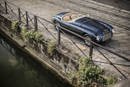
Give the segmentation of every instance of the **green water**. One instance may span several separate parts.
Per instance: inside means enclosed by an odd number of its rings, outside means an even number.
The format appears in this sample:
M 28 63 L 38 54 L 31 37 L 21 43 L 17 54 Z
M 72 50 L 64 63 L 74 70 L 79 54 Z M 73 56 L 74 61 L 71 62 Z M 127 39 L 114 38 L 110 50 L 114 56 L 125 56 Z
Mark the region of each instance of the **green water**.
M 18 50 L 16 50 L 15 46 L 11 45 L 9 45 L 7 40 L 3 41 L 5 40 L 0 36 L 0 87 L 72 87 L 66 83 L 64 83 L 57 78 L 56 77 L 56 76 L 49 71 L 41 67 L 40 64 L 39 64 L 29 56 L 25 54 Z

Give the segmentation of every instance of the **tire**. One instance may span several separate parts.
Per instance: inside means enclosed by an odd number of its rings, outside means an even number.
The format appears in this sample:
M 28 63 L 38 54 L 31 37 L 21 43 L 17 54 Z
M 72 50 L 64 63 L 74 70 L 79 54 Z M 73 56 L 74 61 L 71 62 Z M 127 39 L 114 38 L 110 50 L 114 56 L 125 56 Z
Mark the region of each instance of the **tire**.
M 93 40 L 87 35 L 84 35 L 85 39 L 84 41 L 85 45 L 86 45 L 90 47 L 91 43 L 92 42 L 89 42 Z
M 55 25 L 54 26 L 57 31 L 58 31 L 58 30 L 60 27 L 59 28 L 60 24 L 61 23 L 55 22 Z

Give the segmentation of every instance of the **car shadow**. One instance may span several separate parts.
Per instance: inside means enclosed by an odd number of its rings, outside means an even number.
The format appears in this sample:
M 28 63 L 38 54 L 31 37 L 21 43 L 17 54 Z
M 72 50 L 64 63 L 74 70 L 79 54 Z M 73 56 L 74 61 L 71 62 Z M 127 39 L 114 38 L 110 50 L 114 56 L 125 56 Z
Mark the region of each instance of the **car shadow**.
M 100 45 L 111 48 L 113 48 L 113 46 L 116 46 L 114 45 L 120 42 L 117 40 L 111 39 L 109 40 L 108 40 L 104 42 L 100 43 Z

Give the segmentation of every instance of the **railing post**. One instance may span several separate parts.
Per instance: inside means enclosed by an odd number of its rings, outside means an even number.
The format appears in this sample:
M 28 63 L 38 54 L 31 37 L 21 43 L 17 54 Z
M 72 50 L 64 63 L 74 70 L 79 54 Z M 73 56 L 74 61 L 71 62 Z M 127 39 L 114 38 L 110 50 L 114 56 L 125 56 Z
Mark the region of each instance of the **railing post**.
M 60 45 L 61 35 L 60 28 L 58 26 L 58 45 Z
M 5 0 L 5 13 L 8 14 L 7 2 Z
M 93 44 L 94 43 L 90 42 L 91 43 L 89 49 L 90 47 L 89 55 L 92 59 L 93 51 Z
M 21 11 L 19 7 L 18 9 L 18 19 L 20 23 L 21 21 Z
M 29 27 L 28 18 L 28 12 L 26 10 L 26 27 L 28 28 Z
M 37 16 L 34 16 L 34 24 L 35 30 L 38 30 L 37 18 Z

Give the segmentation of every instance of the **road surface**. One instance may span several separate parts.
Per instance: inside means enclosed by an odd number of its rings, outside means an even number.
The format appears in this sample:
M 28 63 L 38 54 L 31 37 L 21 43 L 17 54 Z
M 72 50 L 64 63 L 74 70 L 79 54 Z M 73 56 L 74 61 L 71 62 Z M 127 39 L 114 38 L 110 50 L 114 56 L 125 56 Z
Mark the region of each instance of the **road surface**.
M 54 16 L 58 13 L 65 11 L 69 11 L 78 12 L 89 15 L 89 17 L 101 20 L 107 23 L 112 25 L 116 31 L 111 42 L 102 44 L 103 46 L 107 47 L 120 54 L 130 59 L 130 21 L 130 11 L 124 9 L 118 8 L 108 5 L 90 0 L 50 0 L 7 0 L 12 3 L 13 3 L 19 7 L 29 12 L 39 16 L 48 20 L 51 20 L 53 16 Z M 96 50 L 98 49 L 106 55 L 112 62 L 117 63 L 118 63 L 118 65 L 116 65 L 126 76 L 130 76 L 130 67 L 123 66 L 119 65 L 120 64 L 130 65 L 130 63 L 116 56 L 115 56 L 108 52 L 103 50 L 100 50 L 100 48 L 96 48 L 94 51 L 93 59 L 97 61 L 100 61 L 110 63 L 106 61 L 106 59 Z M 89 48 L 84 45 L 83 41 L 74 36 L 68 35 L 63 35 L 62 38 L 63 38 L 62 41 L 73 49 L 74 49 L 78 55 L 82 55 L 79 51 L 75 46 L 71 46 L 72 44 L 72 42 L 67 38 L 70 37 L 76 42 L 78 46 L 88 54 Z M 112 66 L 108 64 L 101 63 L 95 62 L 103 68 L 110 71 L 115 72 L 119 74 Z M 53 31 L 53 35 L 56 35 L 57 33 L 51 25 L 45 23 L 50 30 L 52 33 Z M 47 37 L 52 37 L 50 36 L 45 34 L 45 31 L 44 34 Z

